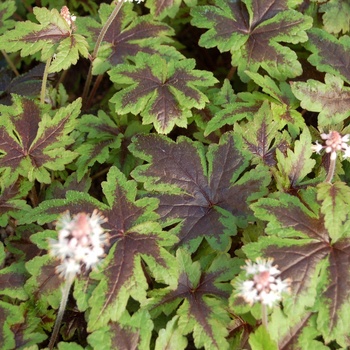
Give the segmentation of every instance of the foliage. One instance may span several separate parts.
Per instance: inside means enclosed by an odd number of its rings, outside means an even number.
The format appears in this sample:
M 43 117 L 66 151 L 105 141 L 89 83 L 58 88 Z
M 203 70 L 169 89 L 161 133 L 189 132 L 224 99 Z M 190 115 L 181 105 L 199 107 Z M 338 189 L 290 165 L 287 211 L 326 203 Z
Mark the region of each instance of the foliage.
M 116 2 L 61 0 L 24 1 L 4 0 L 0 7 L 0 349 L 40 349 L 48 347 L 61 302 L 65 280 L 57 272 L 62 260 L 54 256 L 50 244 L 57 236 L 56 222 L 67 211 L 73 216 L 80 213 L 97 213 L 108 244 L 98 255 L 104 258 L 91 271 L 85 268 L 73 279 L 55 346 L 59 349 L 253 349 L 334 349 L 350 347 L 349 323 L 350 187 L 350 68 L 349 3 L 344 0 L 241 0 L 235 1 L 155 0 Z M 262 260 L 278 266 L 278 280 L 288 281 L 290 288 L 281 301 L 266 309 L 259 304 L 248 305 L 238 286 L 242 281 L 245 261 Z

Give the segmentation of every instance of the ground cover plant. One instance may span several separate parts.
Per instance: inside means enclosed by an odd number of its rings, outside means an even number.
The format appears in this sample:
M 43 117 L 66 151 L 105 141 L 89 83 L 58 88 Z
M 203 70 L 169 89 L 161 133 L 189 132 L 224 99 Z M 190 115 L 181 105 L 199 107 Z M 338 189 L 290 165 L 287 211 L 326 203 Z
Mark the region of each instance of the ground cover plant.
M 350 6 L 346 0 L 147 0 L 143 1 L 7 0 L 0 3 L 0 349 L 157 349 L 345 349 L 350 347 L 350 267 L 350 164 L 350 86 Z

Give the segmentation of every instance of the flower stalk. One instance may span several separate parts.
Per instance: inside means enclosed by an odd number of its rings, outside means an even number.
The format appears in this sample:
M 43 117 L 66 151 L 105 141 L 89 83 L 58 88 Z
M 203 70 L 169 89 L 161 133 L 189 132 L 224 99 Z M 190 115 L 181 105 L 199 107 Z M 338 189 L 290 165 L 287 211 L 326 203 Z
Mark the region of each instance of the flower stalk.
M 324 145 L 320 144 L 316 140 L 316 144 L 312 146 L 312 150 L 318 154 L 324 149 L 326 153 L 330 153 L 330 162 L 325 182 L 331 183 L 334 176 L 337 156 L 338 153 L 342 151 L 343 153 L 343 158 L 347 158 L 350 157 L 350 148 L 348 144 L 350 137 L 349 133 L 343 136 L 338 132 L 336 131 L 331 131 L 328 133 L 323 133 L 320 135 L 323 141 L 324 139 Z
M 268 319 L 267 315 L 268 307 L 272 307 L 281 301 L 283 293 L 289 290 L 290 281 L 289 279 L 282 281 L 281 278 L 277 277 L 280 273 L 276 266 L 272 266 L 273 259 L 264 259 L 258 258 L 254 264 L 249 260 L 243 268 L 246 272 L 247 279 L 243 280 L 239 280 L 237 285 L 238 295 L 242 297 L 245 301 L 251 305 L 257 303 L 261 303 L 262 319 L 262 323 L 267 329 L 268 323 Z M 251 276 L 251 280 L 247 278 Z
M 108 235 L 100 224 L 106 222 L 105 218 L 95 210 L 91 215 L 84 213 L 80 213 L 72 217 L 67 211 L 58 221 L 56 225 L 58 232 L 58 241 L 54 240 L 50 240 L 50 253 L 61 262 L 56 268 L 56 271 L 65 281 L 64 287 L 62 291 L 62 297 L 58 313 L 49 344 L 50 350 L 54 347 L 67 303 L 70 290 L 76 276 L 81 273 L 82 269 L 88 270 L 97 266 L 102 258 L 105 254 L 105 247 L 108 242 Z

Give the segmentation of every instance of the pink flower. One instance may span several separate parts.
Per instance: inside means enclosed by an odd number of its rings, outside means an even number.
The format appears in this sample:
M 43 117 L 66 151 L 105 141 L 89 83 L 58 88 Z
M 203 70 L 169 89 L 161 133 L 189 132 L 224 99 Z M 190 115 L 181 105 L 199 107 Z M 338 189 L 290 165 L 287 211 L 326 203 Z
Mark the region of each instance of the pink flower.
M 72 273 L 79 274 L 83 265 L 87 269 L 94 268 L 105 254 L 104 249 L 108 242 L 108 235 L 100 225 L 107 220 L 100 214 L 95 209 L 91 215 L 84 213 L 79 213 L 71 218 L 68 211 L 58 220 L 56 226 L 58 230 L 58 241 L 54 240 L 50 240 L 51 250 L 51 254 L 60 260 L 61 264 L 57 267 L 57 271 L 61 276 L 66 277 Z
M 271 307 L 282 299 L 282 293 L 289 290 L 290 281 L 288 280 L 283 281 L 277 277 L 280 273 L 276 266 L 272 266 L 272 259 L 265 260 L 258 258 L 256 263 L 252 263 L 251 261 L 247 261 L 247 265 L 242 268 L 246 270 L 247 277 L 252 275 L 252 278 L 243 281 L 239 281 L 237 285 L 238 295 L 244 298 L 245 301 L 251 305 L 258 302 Z

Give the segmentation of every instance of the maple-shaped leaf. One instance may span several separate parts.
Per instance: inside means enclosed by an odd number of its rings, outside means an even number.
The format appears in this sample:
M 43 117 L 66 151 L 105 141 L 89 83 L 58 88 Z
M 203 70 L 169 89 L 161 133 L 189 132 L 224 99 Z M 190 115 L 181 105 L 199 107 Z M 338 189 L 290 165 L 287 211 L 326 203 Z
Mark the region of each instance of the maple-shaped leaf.
M 306 83 L 302 82 L 292 82 L 291 84 L 293 92 L 297 98 L 301 100 L 300 106 L 309 111 L 318 112 L 318 124 L 322 126 L 335 125 L 346 119 L 350 114 L 350 87 L 344 87 L 344 81 L 339 77 L 326 73 L 325 78 L 325 84 L 315 80 L 309 79 Z
M 257 243 L 251 243 L 244 246 L 243 250 L 251 260 L 260 257 L 273 258 L 275 264 L 281 272 L 280 276 L 282 280 L 290 277 L 292 296 L 285 303 L 285 311 L 287 315 L 299 314 L 301 323 L 303 313 L 309 312 L 310 309 L 318 313 L 317 322 L 317 328 L 326 343 L 334 339 L 342 346 L 347 343 L 349 312 L 348 314 L 350 295 L 349 291 L 350 275 L 348 267 L 348 257 L 350 253 L 349 220 L 342 227 L 342 235 L 337 241 L 332 240 L 325 225 L 325 220 L 316 201 L 316 192 L 312 188 L 307 195 L 307 203 L 311 203 L 312 211 L 308 208 L 296 197 L 281 193 L 275 198 L 265 198 L 252 205 L 256 217 L 268 222 L 266 230 L 267 236 L 261 236 Z M 338 228 L 341 223 L 342 215 L 339 215 L 337 224 Z M 306 325 L 300 324 L 300 328 Z
M 159 19 L 163 19 L 164 17 L 169 16 L 170 18 L 174 18 L 178 13 L 179 9 L 183 2 L 188 6 L 191 7 L 195 6 L 197 4 L 197 0 L 165 0 L 167 1 L 161 0 L 150 0 L 146 2 L 146 7 L 148 7 L 149 8 L 152 15 Z
M 327 32 L 337 34 L 341 32 L 344 34 L 350 30 L 350 20 L 348 15 L 350 12 L 350 3 L 346 0 L 331 0 L 320 5 L 319 12 L 324 13 L 322 17 L 324 28 Z
M 11 0 L 10 0 L 0 4 L 0 35 L 1 35 L 13 27 L 14 27 L 15 23 L 13 20 L 9 19 L 15 12 L 16 10 L 16 6 L 15 1 Z
M 209 30 L 200 37 L 199 44 L 206 48 L 217 47 L 221 52 L 230 51 L 232 56 L 232 65 L 238 68 L 238 72 L 242 80 L 248 80 L 244 73 L 245 69 L 255 73 L 261 67 L 267 71 L 271 77 L 283 80 L 289 77 L 294 77 L 302 74 L 302 68 L 297 59 L 296 53 L 287 47 L 279 43 L 283 42 L 296 44 L 307 40 L 306 30 L 312 26 L 312 19 L 288 7 L 288 0 L 268 0 L 263 3 L 259 0 L 249 0 L 235 1 L 215 0 L 215 6 L 195 6 L 191 11 L 193 18 L 191 22 L 195 26 Z
M 219 254 L 210 262 L 205 270 L 201 265 L 200 261 L 192 262 L 190 254 L 185 250 L 179 248 L 176 254 L 177 258 L 177 277 L 178 285 L 175 287 L 170 287 L 160 290 L 154 290 L 151 294 L 152 298 L 149 300 L 147 305 L 151 313 L 156 316 L 162 311 L 167 315 L 171 314 L 175 309 L 178 316 L 177 327 L 183 336 L 192 332 L 196 348 L 215 349 L 230 349 L 227 340 L 229 317 L 227 311 L 227 300 L 231 292 L 231 286 L 229 282 L 233 277 L 236 271 L 234 260 L 229 258 L 228 254 Z
M 249 122 L 235 125 L 235 132 L 242 137 L 246 149 L 253 154 L 253 162 L 258 164 L 260 163 L 271 167 L 276 164 L 276 149 L 278 149 L 284 153 L 288 145 L 288 137 L 284 131 L 284 133 L 280 132 L 279 124 L 274 120 L 268 103 L 264 103 L 255 115 L 253 119 Z
M 14 334 L 11 330 L 12 326 L 15 324 L 22 322 L 23 318 L 23 312 L 20 307 L 20 305 L 13 305 L 4 301 L 0 301 L 0 348 L 6 350 L 10 350 L 16 348 L 16 342 L 15 344 Z
M 49 73 L 58 72 L 69 67 L 77 62 L 80 53 L 84 58 L 88 56 L 87 42 L 83 36 L 79 34 L 74 34 L 70 26 L 61 14 L 55 9 L 50 10 L 43 8 L 34 7 L 33 12 L 39 24 L 29 21 L 17 22 L 15 29 L 8 31 L 0 37 L 0 49 L 9 52 L 14 52 L 19 51 L 22 57 L 33 55 L 38 52 L 41 52 L 41 60 L 46 61 L 55 54 L 55 58 L 51 64 L 49 69 Z
M 10 217 L 16 218 L 24 213 L 30 209 L 29 205 L 26 202 L 23 198 L 28 194 L 33 185 L 30 183 L 22 180 L 15 182 L 10 185 L 5 187 L 1 192 L 0 197 L 0 226 L 5 228 L 8 223 Z
M 140 166 L 132 172 L 132 176 L 140 182 L 144 182 L 144 187 L 161 201 L 157 210 L 165 224 L 173 224 L 177 222 L 182 222 L 179 234 L 179 245 L 190 244 L 192 251 L 196 249 L 204 237 L 215 249 L 225 250 L 229 242 L 229 236 L 236 235 L 236 226 L 245 223 L 250 214 L 248 203 L 266 193 L 266 187 L 270 180 L 270 176 L 266 168 L 261 167 L 244 172 L 248 165 L 248 156 L 235 141 L 233 133 L 227 133 L 222 136 L 220 143 L 210 145 L 207 152 L 201 143 L 194 142 L 182 136 L 175 142 L 161 135 L 142 135 L 134 139 L 130 149 L 135 155 L 147 161 L 150 164 Z
M 5 106 L 0 106 L 0 111 L 2 115 L 0 122 L 0 171 L 4 177 L 2 181 L 15 182 L 19 175 L 27 178 L 31 181 L 37 180 L 43 183 L 51 183 L 51 178 L 49 170 L 64 170 L 66 164 L 70 163 L 77 155 L 73 152 L 65 148 L 75 141 L 68 135 L 74 128 L 76 124 L 76 119 L 80 111 L 81 105 L 80 98 L 66 107 L 58 109 L 52 117 L 35 102 L 13 94 L 13 106 L 9 107 Z
M 101 74 L 113 67 L 125 62 L 127 58 L 132 58 L 139 52 L 144 52 L 149 54 L 162 53 L 167 56 L 182 57 L 180 53 L 173 47 L 163 44 L 171 42 L 170 36 L 174 34 L 174 31 L 164 23 L 156 21 L 152 15 L 139 16 L 132 9 L 133 5 L 125 3 L 111 23 L 105 35 L 101 46 L 93 63 L 93 74 Z M 102 3 L 99 12 L 101 20 L 101 24 L 90 17 L 78 18 L 77 23 L 79 32 L 84 35 L 90 34 L 91 40 L 90 46 L 94 47 L 98 35 L 113 11 L 115 4 L 109 5 Z
M 60 214 L 68 210 L 72 215 L 81 212 L 92 213 L 96 208 L 108 221 L 101 226 L 109 231 L 110 239 L 110 250 L 101 267 L 101 272 L 93 272 L 94 279 L 99 279 L 98 286 L 93 291 L 89 303 L 91 309 L 89 313 L 89 330 L 93 331 L 107 324 L 111 318 L 115 322 L 124 311 L 130 295 L 136 300 L 140 301 L 145 298 L 148 286 L 143 268 L 144 264 L 148 266 L 148 272 L 157 280 L 164 283 L 171 282 L 172 277 L 170 273 L 173 268 L 172 256 L 165 250 L 164 246 L 173 245 L 177 238 L 162 232 L 160 224 L 156 222 L 158 215 L 154 212 L 157 207 L 158 200 L 150 198 L 135 200 L 137 190 L 135 181 L 127 181 L 124 176 L 116 167 L 112 167 L 107 176 L 107 181 L 102 183 L 103 194 L 106 198 L 106 203 L 102 203 L 85 193 L 73 191 L 67 191 L 65 199 L 54 199 L 44 201 L 29 214 L 22 218 L 21 222 L 32 222 L 34 217 L 41 224 L 55 221 Z
M 77 168 L 77 179 L 80 181 L 89 168 L 97 162 L 101 164 L 104 164 L 110 156 L 111 150 L 119 148 L 121 143 L 122 135 L 118 127 L 107 114 L 100 110 L 98 116 L 88 115 L 83 115 L 80 120 L 78 127 L 80 131 L 87 134 L 83 142 L 74 150 L 80 155 L 76 161 L 75 164 Z
M 43 64 L 39 64 L 29 71 L 17 77 L 13 77 L 7 70 L 0 70 L 0 104 L 10 105 L 12 102 L 11 94 L 17 94 L 28 98 L 32 98 L 37 97 L 40 93 L 45 65 Z
M 130 112 L 136 115 L 140 113 L 143 118 L 143 124 L 148 124 L 152 123 L 157 131 L 161 133 L 169 133 L 175 125 L 182 127 L 186 127 L 188 118 L 192 116 L 191 108 L 203 109 L 208 99 L 205 94 L 200 91 L 199 87 L 207 87 L 212 85 L 217 82 L 212 73 L 204 71 L 195 70 L 195 61 L 192 59 L 174 60 L 172 59 L 168 62 L 159 55 L 149 55 L 141 52 L 134 57 L 135 65 L 129 64 L 121 64 L 109 71 L 110 78 L 113 82 L 127 86 L 113 96 L 110 101 L 115 104 L 116 113 L 124 114 Z
M 314 28 L 307 32 L 309 39 L 305 47 L 312 52 L 308 60 L 312 65 L 316 66 L 319 71 L 333 74 L 340 77 L 348 83 L 350 83 L 350 37 L 345 35 L 338 39 L 332 35 L 321 29 L 317 28 Z
M 140 309 L 131 316 L 126 311 L 117 322 L 112 322 L 89 335 L 88 341 L 95 349 L 104 350 L 111 350 L 109 349 L 119 350 L 150 349 L 150 343 L 153 327 L 153 322 L 151 321 L 149 313 L 144 309 Z

